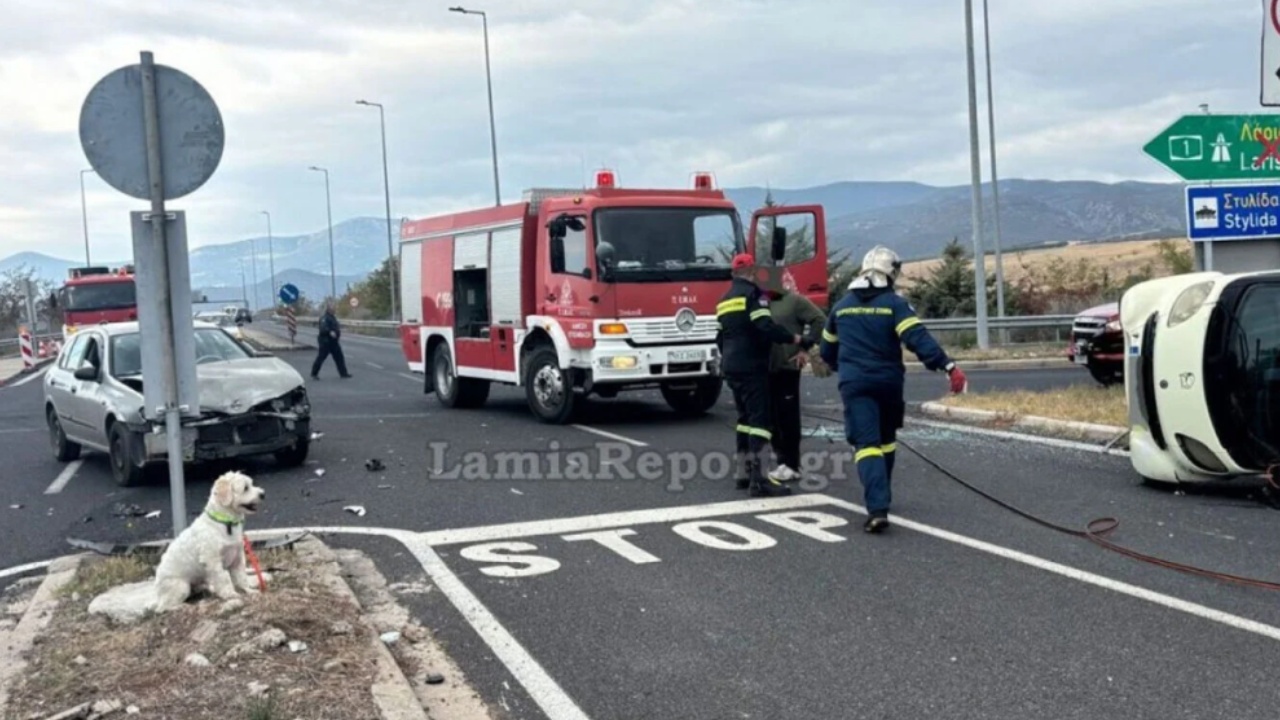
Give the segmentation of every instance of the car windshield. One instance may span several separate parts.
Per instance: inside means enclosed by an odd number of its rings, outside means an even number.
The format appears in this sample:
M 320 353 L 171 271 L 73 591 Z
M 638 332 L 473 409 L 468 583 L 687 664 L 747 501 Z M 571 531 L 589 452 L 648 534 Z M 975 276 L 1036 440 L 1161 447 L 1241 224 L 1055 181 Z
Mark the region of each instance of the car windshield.
M 89 311 L 128 308 L 136 306 L 136 289 L 135 284 L 132 279 L 112 282 L 99 282 L 64 286 L 61 301 L 65 311 Z
M 725 280 L 730 278 L 729 260 L 744 246 L 741 227 L 735 212 L 723 209 L 654 207 L 650 208 L 607 208 L 597 211 L 594 216 L 596 251 L 598 257 L 604 244 L 613 250 L 612 272 L 616 282 L 644 282 L 686 280 Z
M 197 364 L 202 364 L 243 359 L 251 357 L 246 351 L 221 329 L 199 328 L 194 331 L 195 353 Z M 128 377 L 142 374 L 141 347 L 141 336 L 137 333 L 115 335 L 111 340 L 111 374 L 116 377 Z

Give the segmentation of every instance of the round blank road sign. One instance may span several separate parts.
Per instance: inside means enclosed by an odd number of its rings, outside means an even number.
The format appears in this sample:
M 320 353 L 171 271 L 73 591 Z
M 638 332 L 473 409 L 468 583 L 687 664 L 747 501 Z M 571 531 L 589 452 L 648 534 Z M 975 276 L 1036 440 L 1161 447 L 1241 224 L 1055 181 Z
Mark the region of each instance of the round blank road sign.
M 114 188 L 132 197 L 147 200 L 151 198 L 146 146 L 142 91 L 142 68 L 139 64 L 120 68 L 103 77 L 88 94 L 81 108 L 79 131 L 82 147 L 90 164 L 100 177 Z M 185 196 L 202 186 L 213 174 L 220 162 L 225 144 L 225 131 L 219 110 L 211 95 L 193 78 L 174 68 L 154 64 L 164 199 L 171 200 Z
M 352 297 L 350 300 L 350 306 L 353 308 L 357 308 L 359 304 L 359 301 L 357 297 Z

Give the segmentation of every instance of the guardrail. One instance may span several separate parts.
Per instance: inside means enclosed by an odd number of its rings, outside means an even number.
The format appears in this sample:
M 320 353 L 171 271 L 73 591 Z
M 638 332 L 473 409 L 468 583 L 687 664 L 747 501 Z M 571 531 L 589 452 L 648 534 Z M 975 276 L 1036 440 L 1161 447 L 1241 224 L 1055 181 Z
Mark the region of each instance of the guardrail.
M 0 339 L 0 357 L 20 354 L 20 345 L 18 337 Z M 63 338 L 61 333 L 33 335 L 33 342 L 37 344 L 38 350 L 38 343 L 44 340 L 53 340 Z

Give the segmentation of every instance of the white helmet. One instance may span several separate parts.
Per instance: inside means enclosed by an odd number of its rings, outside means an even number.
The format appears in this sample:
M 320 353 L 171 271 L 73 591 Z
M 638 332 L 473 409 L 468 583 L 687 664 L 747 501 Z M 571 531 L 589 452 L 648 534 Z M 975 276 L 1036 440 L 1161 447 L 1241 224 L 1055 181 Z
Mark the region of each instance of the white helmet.
M 851 285 L 851 289 L 856 285 L 862 286 L 887 287 L 896 281 L 900 273 L 902 264 L 898 255 L 887 247 L 877 245 L 864 256 L 860 274 Z

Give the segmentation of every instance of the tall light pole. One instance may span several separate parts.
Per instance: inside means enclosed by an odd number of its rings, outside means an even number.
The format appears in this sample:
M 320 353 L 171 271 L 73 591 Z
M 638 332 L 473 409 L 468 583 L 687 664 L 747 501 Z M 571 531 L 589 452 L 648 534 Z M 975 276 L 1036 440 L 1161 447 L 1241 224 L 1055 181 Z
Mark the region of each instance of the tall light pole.
M 979 348 L 985 350 L 989 348 L 985 262 L 982 238 L 983 225 L 982 218 L 981 175 L 975 69 L 973 13 L 972 0 L 965 0 L 965 21 L 966 33 L 970 143 L 972 198 L 972 217 L 977 327 L 977 337 Z
M 87 208 L 84 177 L 86 173 L 91 173 L 96 172 L 91 168 L 89 169 L 82 169 L 80 172 L 80 187 L 82 206 L 82 217 L 86 258 L 86 267 L 91 267 L 89 238 L 87 220 Z
M 274 268 L 273 243 L 271 220 L 271 214 L 264 210 L 259 212 L 265 215 L 267 220 L 269 263 L 269 268 L 271 289 L 270 302 L 274 308 L 276 304 L 277 289 Z
M 251 248 L 251 273 L 253 285 L 253 299 L 251 307 L 251 312 L 256 313 L 258 309 L 259 300 L 256 271 L 256 242 L 251 236 L 250 240 Z
M 329 178 L 329 173 L 327 169 L 315 166 L 310 166 L 311 170 L 324 173 L 325 179 L 326 201 L 327 210 L 329 247 L 331 271 L 331 300 L 335 302 L 338 298 L 336 291 L 336 268 L 334 258 L 333 229 L 331 206 L 331 200 Z
M 990 32 L 988 0 L 983 0 L 983 9 L 986 75 L 989 133 L 989 148 L 991 165 L 994 223 L 994 243 L 997 301 L 997 317 L 1005 317 L 1004 277 L 1002 259 L 1002 235 L 1000 205 L 998 185 L 997 157 L 992 74 Z M 1002 342 L 1006 338 L 1001 332 Z
M 384 188 L 387 231 L 388 259 L 388 273 L 390 278 L 391 320 L 397 320 L 396 268 L 394 262 L 395 256 L 392 237 L 391 222 L 388 165 L 384 107 L 379 103 L 357 100 L 357 104 L 379 108 L 380 117 L 384 179 Z
M 244 263 L 243 258 L 240 258 L 239 262 L 242 281 L 242 298 L 247 307 L 248 305 L 248 291 L 246 281 L 246 277 L 244 269 Z
M 499 179 L 498 159 L 496 144 L 496 133 L 490 65 L 489 42 L 487 28 L 487 14 L 483 11 L 469 10 L 459 6 L 449 8 L 451 12 L 472 15 L 477 15 L 482 18 L 485 53 L 486 74 L 488 90 L 489 116 L 491 131 L 495 200 L 495 205 L 501 205 Z

